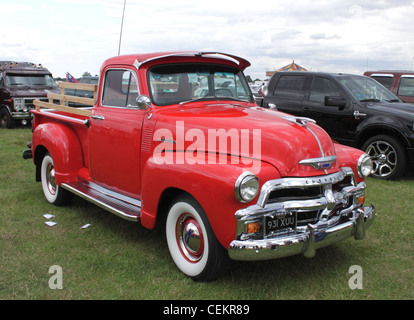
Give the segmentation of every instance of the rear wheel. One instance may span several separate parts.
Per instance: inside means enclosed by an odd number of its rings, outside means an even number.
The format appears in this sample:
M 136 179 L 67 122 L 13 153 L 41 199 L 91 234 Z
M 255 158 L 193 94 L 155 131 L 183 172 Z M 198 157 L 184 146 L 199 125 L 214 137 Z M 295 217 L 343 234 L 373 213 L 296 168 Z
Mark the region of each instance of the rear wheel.
M 42 160 L 41 169 L 41 180 L 43 192 L 47 200 L 51 203 L 58 206 L 68 204 L 73 198 L 73 194 L 57 185 L 55 179 L 55 169 L 53 160 L 50 154 L 48 152 Z
M 204 211 L 197 201 L 190 196 L 186 195 L 177 198 L 169 210 L 166 223 L 166 236 L 169 250 L 172 258 L 179 269 L 185 274 L 196 281 L 212 281 L 224 273 L 227 269 L 229 262 L 229 258 L 227 252 L 221 245 L 216 238 L 209 223 L 206 215 Z

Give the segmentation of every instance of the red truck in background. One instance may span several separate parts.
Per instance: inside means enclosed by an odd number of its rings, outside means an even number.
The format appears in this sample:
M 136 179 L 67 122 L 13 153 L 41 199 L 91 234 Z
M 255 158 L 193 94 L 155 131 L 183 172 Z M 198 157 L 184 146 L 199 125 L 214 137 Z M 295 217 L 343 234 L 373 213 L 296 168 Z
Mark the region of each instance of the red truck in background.
M 404 102 L 410 103 L 414 103 L 414 71 L 394 70 L 383 70 L 379 71 L 366 71 L 363 76 L 368 76 L 376 80 L 389 90 L 400 98 Z
M 75 98 L 77 103 L 90 104 L 91 108 L 69 108 L 64 103 L 73 100 L 62 91 L 69 85 L 61 85 L 62 95 L 50 94 L 51 103 L 36 101 L 31 148 L 23 153 L 23 158 L 32 158 L 36 168 L 36 180 L 41 182 L 46 199 L 54 205 L 68 204 L 74 194 L 84 198 L 127 220 L 138 222 L 151 230 L 163 218 L 169 251 L 178 269 L 196 281 L 212 281 L 225 272 L 230 260 L 265 260 L 297 254 L 313 257 L 317 249 L 349 237 L 361 239 L 377 214 L 373 205 L 364 205 L 366 184 L 364 180 L 372 171 L 372 160 L 362 151 L 334 143 L 325 131 L 308 118 L 302 118 L 257 106 L 243 73 L 250 63 L 244 59 L 228 54 L 209 52 L 171 52 L 120 56 L 109 59 L 102 64 L 98 86 L 93 87 L 96 99 Z M 52 104 L 52 99 L 61 99 L 61 105 Z

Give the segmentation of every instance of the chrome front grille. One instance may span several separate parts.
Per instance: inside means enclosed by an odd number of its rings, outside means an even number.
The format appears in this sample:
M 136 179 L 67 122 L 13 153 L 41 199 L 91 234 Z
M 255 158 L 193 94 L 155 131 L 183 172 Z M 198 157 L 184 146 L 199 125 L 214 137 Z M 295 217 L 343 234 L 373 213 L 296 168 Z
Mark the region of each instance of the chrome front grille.
M 302 200 L 313 199 L 319 197 L 323 195 L 322 188 L 321 186 L 314 186 L 310 187 L 295 187 L 284 189 L 279 189 L 271 192 L 268 199 L 267 204 L 271 203 L 288 201 L 295 200 Z
M 279 231 L 268 233 L 266 227 L 263 227 L 267 221 L 271 220 L 278 216 L 282 217 L 294 214 L 296 218 L 296 225 L 280 232 L 284 234 L 291 232 L 299 232 L 310 224 L 314 225 L 321 224 L 331 224 L 338 221 L 341 217 L 351 213 L 358 205 L 358 197 L 364 194 L 365 187 L 365 183 L 357 185 L 353 171 L 349 168 L 343 168 L 336 173 L 324 176 L 299 178 L 285 178 L 269 181 L 263 185 L 257 204 L 247 208 L 237 211 L 235 216 L 238 221 L 238 234 L 241 238 L 246 237 L 263 238 L 276 236 Z M 249 223 L 254 221 L 259 222 L 262 226 L 259 231 L 249 236 L 246 232 L 246 227 Z
M 34 109 L 35 107 L 33 103 L 34 100 L 37 99 L 44 102 L 48 102 L 49 101 L 48 98 L 24 98 L 24 104 L 25 108 L 30 109 Z

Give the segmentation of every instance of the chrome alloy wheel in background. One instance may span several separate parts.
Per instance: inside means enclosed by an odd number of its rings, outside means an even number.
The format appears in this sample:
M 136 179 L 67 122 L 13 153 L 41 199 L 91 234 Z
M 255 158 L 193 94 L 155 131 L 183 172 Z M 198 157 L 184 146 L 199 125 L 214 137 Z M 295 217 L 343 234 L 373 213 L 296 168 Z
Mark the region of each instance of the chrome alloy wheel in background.
M 372 137 L 366 141 L 362 148 L 371 158 L 373 162 L 373 171 L 370 177 L 382 179 L 398 179 L 405 173 L 407 166 L 407 158 L 405 149 L 399 140 L 389 135 L 379 135 Z

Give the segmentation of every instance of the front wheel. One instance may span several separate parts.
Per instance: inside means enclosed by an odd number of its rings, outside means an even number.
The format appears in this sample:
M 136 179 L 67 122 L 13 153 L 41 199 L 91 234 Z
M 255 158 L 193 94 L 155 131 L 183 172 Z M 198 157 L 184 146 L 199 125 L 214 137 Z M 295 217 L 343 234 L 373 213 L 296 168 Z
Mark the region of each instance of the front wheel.
M 404 174 L 407 166 L 407 161 L 404 148 L 400 142 L 391 136 L 385 135 L 377 135 L 367 140 L 362 148 L 371 158 L 373 162 L 373 171 L 371 175 L 372 177 L 382 179 L 398 179 Z
M 166 235 L 168 247 L 172 258 L 178 268 L 185 274 L 195 281 L 210 281 L 214 280 L 226 271 L 229 263 L 229 258 L 227 252 L 221 245 L 216 238 L 213 232 L 206 215 L 199 203 L 190 196 L 186 195 L 176 199 L 169 210 L 166 223 Z
M 58 206 L 64 205 L 69 203 L 73 199 L 73 194 L 57 185 L 55 181 L 55 169 L 53 159 L 48 152 L 42 160 L 41 169 L 41 180 L 43 192 L 47 200 L 51 203 Z
M 14 120 L 9 112 L 6 108 L 4 108 L 0 110 L 0 127 L 2 128 L 6 128 L 10 129 L 14 127 L 15 123 L 14 124 Z

